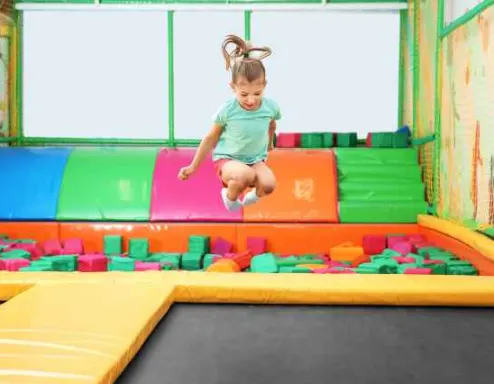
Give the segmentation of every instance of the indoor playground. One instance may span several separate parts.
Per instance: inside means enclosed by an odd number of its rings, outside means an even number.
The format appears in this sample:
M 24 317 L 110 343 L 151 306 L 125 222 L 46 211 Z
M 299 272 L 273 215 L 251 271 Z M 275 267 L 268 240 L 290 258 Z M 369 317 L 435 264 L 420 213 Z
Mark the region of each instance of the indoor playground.
M 0 190 L 0 383 L 141 383 L 145 384 L 318 383 L 352 384 L 397 383 L 493 384 L 494 320 L 494 146 L 489 138 L 494 136 L 494 0 L 3 0 L 0 7 L 0 172 L 3 181 Z M 178 171 L 189 164 L 219 104 L 232 96 L 220 44 L 229 33 L 274 51 L 265 61 L 268 83 L 265 94 L 280 103 L 282 115 L 267 162 L 277 178 L 275 193 L 237 211 L 226 211 L 220 196 L 221 185 L 209 156 L 189 180 L 178 180 Z

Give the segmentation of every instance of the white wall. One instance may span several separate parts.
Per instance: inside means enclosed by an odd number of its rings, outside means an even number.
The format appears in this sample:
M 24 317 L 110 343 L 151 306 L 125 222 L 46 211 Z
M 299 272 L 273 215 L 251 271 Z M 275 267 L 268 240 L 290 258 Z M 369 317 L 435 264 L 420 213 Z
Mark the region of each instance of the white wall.
M 137 12 L 70 12 L 26 11 L 24 23 L 24 131 L 27 136 L 166 138 L 168 132 L 167 13 L 157 11 Z M 390 131 L 396 129 L 398 96 L 399 15 L 390 13 L 325 12 L 290 13 L 255 12 L 252 16 L 252 37 L 255 44 L 271 46 L 275 54 L 265 60 L 269 82 L 267 96 L 275 98 L 281 106 L 284 117 L 279 126 L 279 131 L 358 131 L 361 137 L 370 131 Z M 243 35 L 243 12 L 175 12 L 175 136 L 180 139 L 201 137 L 210 127 L 212 114 L 225 99 L 232 96 L 228 86 L 229 74 L 225 70 L 221 50 L 221 41 L 228 32 Z M 192 33 L 192 28 L 198 29 L 201 33 Z
M 477 5 L 483 2 L 483 0 L 445 0 L 445 23 L 449 23 L 453 21 L 461 16 L 469 10 L 473 9 Z M 433 1 L 438 1 L 436 0 L 430 0 Z

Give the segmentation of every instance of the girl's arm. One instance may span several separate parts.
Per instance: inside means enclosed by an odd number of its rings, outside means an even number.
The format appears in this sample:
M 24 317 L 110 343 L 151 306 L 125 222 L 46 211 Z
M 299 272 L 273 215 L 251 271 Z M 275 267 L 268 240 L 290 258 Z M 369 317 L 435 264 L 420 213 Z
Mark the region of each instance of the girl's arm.
M 210 130 L 202 140 L 198 147 L 192 162 L 191 162 L 190 166 L 193 170 L 197 169 L 207 155 L 216 145 L 219 139 L 223 129 L 223 127 L 217 124 L 213 124 Z
M 274 145 L 274 137 L 276 129 L 276 122 L 275 120 L 271 120 L 269 127 L 269 133 L 268 150 L 269 150 L 273 149 Z

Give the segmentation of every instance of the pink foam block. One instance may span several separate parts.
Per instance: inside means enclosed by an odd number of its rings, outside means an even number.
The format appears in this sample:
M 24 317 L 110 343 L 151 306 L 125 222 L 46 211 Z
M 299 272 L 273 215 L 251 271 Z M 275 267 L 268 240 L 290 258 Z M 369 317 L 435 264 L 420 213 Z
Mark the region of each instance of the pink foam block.
M 390 247 L 390 248 L 398 252 L 402 255 L 407 255 L 413 251 L 413 245 L 407 242 L 399 242 L 394 244 Z
M 63 248 L 61 242 L 57 239 L 53 239 L 51 240 L 47 240 L 44 244 L 44 251 L 45 255 L 60 255 Z
M 424 242 L 420 242 L 414 243 L 414 247 L 418 250 L 429 247 L 434 247 L 434 245 L 433 244 L 426 241 Z
M 266 252 L 267 250 L 267 241 L 265 238 L 259 237 L 247 237 L 247 248 L 251 251 L 253 255 L 258 255 Z
M 415 261 L 415 259 L 411 257 L 399 256 L 395 256 L 391 258 L 395 260 L 399 263 L 402 264 L 410 263 L 414 263 Z
M 295 148 L 300 146 L 300 140 L 301 134 L 297 133 L 280 133 L 277 135 L 276 142 L 276 147 L 281 148 Z
M 367 235 L 363 237 L 363 246 L 364 254 L 369 255 L 374 255 L 382 253 L 386 247 L 386 236 L 382 235 Z
M 83 254 L 84 250 L 83 249 L 83 241 L 80 239 L 73 238 L 75 239 L 68 239 L 64 241 L 64 247 L 62 251 L 62 254 Z
M 78 257 L 78 271 L 83 272 L 100 272 L 107 271 L 108 262 L 108 258 L 107 258 L 102 254 L 88 254 L 86 255 L 82 255 Z
M 11 271 L 18 271 L 20 268 L 29 266 L 30 265 L 30 261 L 26 259 L 20 258 L 18 259 L 0 259 L 0 270 Z
M 214 254 L 218 254 L 222 255 L 223 254 L 230 253 L 233 247 L 233 244 L 228 241 L 224 239 L 219 237 L 214 241 L 212 249 L 212 253 Z
M 135 271 L 144 271 L 161 270 L 161 264 L 158 262 L 144 262 L 136 261 L 135 266 Z
M 387 240 L 387 244 L 388 248 L 394 249 L 392 247 L 396 244 L 398 243 L 407 242 L 407 237 L 405 236 L 388 236 Z
M 425 242 L 427 241 L 425 236 L 421 234 L 413 234 L 407 236 L 407 241 L 413 244 L 418 243 Z
M 177 176 L 181 168 L 190 165 L 196 150 L 192 148 L 161 148 L 156 160 L 152 186 L 150 216 L 150 221 L 222 221 L 237 222 L 242 220 L 242 210 L 228 211 L 223 204 L 221 197 L 221 190 L 223 186 L 216 172 L 211 156 L 207 157 L 196 172 L 186 181 L 179 180 Z
M 407 268 L 404 273 L 407 274 L 413 274 L 426 275 L 430 275 L 432 272 L 432 270 L 428 268 Z
M 31 260 L 37 260 L 41 258 L 42 255 L 43 257 L 43 252 L 40 248 L 37 243 L 19 243 L 14 245 L 10 248 L 15 249 L 21 249 L 26 251 L 30 253 L 31 257 L 30 256 Z
M 335 261 L 333 260 L 328 263 L 331 267 L 348 267 L 348 265 L 342 262 L 338 261 Z

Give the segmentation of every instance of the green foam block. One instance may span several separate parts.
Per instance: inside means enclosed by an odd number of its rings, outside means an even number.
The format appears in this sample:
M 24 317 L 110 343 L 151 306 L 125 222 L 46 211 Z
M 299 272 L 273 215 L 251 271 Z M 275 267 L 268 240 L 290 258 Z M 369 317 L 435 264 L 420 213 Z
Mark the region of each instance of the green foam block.
M 21 249 L 13 249 L 13 250 L 1 253 L 0 254 L 0 258 L 7 259 L 17 259 L 19 258 L 30 259 L 31 255 L 29 252 Z
M 213 260 L 216 256 L 217 257 L 221 255 L 211 254 L 209 253 L 205 255 L 203 259 L 203 266 L 205 269 L 209 267 L 213 262 Z
M 301 135 L 300 144 L 301 148 L 322 148 L 323 146 L 323 134 L 321 133 L 302 133 Z
M 350 133 L 337 133 L 336 136 L 336 143 L 338 147 L 356 147 L 358 142 L 358 137 L 356 132 L 352 132 Z
M 182 269 L 191 271 L 200 269 L 201 267 L 203 254 L 198 252 L 197 253 L 187 252 L 182 255 Z
M 77 271 L 78 263 L 77 255 L 59 255 L 55 256 L 51 256 L 43 257 L 39 260 L 51 262 L 51 266 L 54 271 L 66 272 L 70 272 Z
M 114 255 L 118 255 L 122 254 L 122 236 L 118 235 L 105 235 L 104 238 L 104 254 L 108 256 Z
M 371 147 L 378 148 L 392 148 L 393 146 L 393 136 L 394 136 L 392 132 L 379 132 L 375 133 L 372 133 L 371 138 Z
M 312 272 L 309 268 L 301 267 L 281 266 L 283 267 L 280 267 L 278 272 L 281 273 L 310 273 Z
M 262 254 L 254 256 L 251 261 L 251 272 L 256 273 L 278 273 L 278 267 L 276 258 L 273 254 L 269 253 L 264 253 L 266 254 Z
M 203 255 L 209 253 L 210 253 L 210 237 L 208 236 L 203 236 L 191 235 L 190 237 L 189 235 L 188 248 L 188 252 L 191 253 L 200 253 Z
M 146 260 L 149 255 L 149 243 L 148 239 L 144 238 L 133 238 L 129 239 L 129 257 L 139 260 L 144 260 L 145 258 Z
M 320 264 L 324 264 L 324 261 L 320 259 L 305 258 L 297 257 L 289 257 L 287 258 L 280 258 L 276 260 L 276 263 L 278 267 L 295 266 L 299 264 L 312 264 L 316 265 Z
M 135 271 L 135 266 L 136 260 L 131 258 L 115 256 L 116 257 L 111 257 L 108 266 L 108 271 Z

